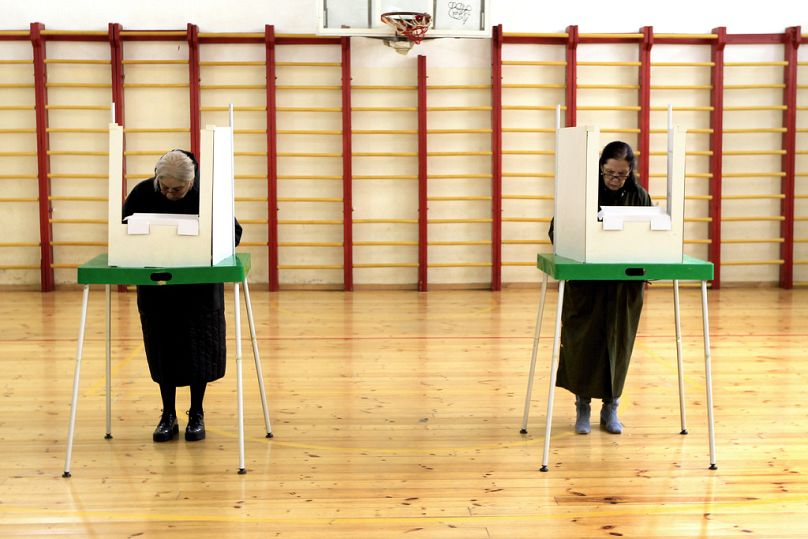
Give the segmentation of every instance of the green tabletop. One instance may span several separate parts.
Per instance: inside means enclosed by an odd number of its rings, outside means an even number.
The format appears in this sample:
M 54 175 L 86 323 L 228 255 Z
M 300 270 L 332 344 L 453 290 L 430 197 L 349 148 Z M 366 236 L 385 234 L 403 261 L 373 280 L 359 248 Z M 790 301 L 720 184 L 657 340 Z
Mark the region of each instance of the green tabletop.
M 82 284 L 130 285 L 163 285 L 243 282 L 250 270 L 251 262 L 250 254 L 240 253 L 225 259 L 216 265 L 201 267 L 182 267 L 162 268 L 156 267 L 140 268 L 108 266 L 108 255 L 105 253 L 94 258 L 78 267 L 77 276 L 77 283 Z
M 585 263 L 552 254 L 538 254 L 537 267 L 550 276 L 558 280 L 610 280 L 633 281 L 658 280 L 696 280 L 701 281 L 712 280 L 714 275 L 712 263 L 684 255 L 682 263 Z

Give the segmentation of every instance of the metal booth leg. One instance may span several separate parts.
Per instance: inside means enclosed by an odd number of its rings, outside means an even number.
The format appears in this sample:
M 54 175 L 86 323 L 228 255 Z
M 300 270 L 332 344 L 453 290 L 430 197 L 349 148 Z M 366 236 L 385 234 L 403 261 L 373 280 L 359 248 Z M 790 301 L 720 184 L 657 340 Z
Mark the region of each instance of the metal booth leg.
M 555 388 L 559 358 L 560 342 L 561 318 L 565 286 L 565 281 L 561 280 L 559 283 L 558 304 L 557 302 L 551 366 L 546 422 L 543 457 L 540 471 L 545 472 L 549 471 L 548 467 L 550 440 L 552 422 Z
M 241 328 L 240 311 L 239 283 L 234 283 L 235 318 L 236 359 L 237 377 L 237 405 L 238 427 L 239 459 L 239 467 L 238 474 L 245 474 L 244 439 L 243 404 L 242 362 Z
M 548 277 L 547 273 L 543 273 L 543 278 L 540 296 L 540 300 L 534 332 L 533 344 L 526 395 L 525 399 L 523 417 L 520 432 L 522 434 L 526 434 L 534 377 L 542 321 L 545 302 Z
M 68 435 L 66 456 L 63 477 L 67 478 L 71 477 L 70 467 L 75 429 L 76 411 L 77 407 L 80 373 L 81 361 L 83 350 L 89 291 L 89 285 L 85 285 L 83 291 L 82 307 L 75 367 L 74 374 L 72 398 Z
M 112 439 L 111 428 L 111 285 L 105 285 L 106 305 L 106 320 L 105 339 L 106 343 L 105 348 L 105 374 L 106 384 L 105 388 L 106 392 L 106 424 L 105 439 Z
M 705 361 L 706 391 L 708 414 L 709 444 L 710 454 L 710 470 L 717 470 L 715 445 L 712 386 L 710 342 L 709 331 L 709 324 L 707 294 L 707 285 L 706 281 L 701 281 L 702 312 L 703 324 L 703 334 Z
M 250 332 L 256 371 L 265 423 L 266 431 L 266 438 L 273 438 L 270 422 L 269 411 L 263 377 L 261 360 L 259 354 L 251 301 L 246 275 L 243 284 L 248 321 Z
M 681 327 L 680 318 L 679 281 L 674 279 L 673 284 L 676 343 L 679 396 L 681 429 L 680 434 L 684 435 L 688 434 L 686 426 L 686 415 L 685 406 L 684 383 L 683 372 L 682 349 Z

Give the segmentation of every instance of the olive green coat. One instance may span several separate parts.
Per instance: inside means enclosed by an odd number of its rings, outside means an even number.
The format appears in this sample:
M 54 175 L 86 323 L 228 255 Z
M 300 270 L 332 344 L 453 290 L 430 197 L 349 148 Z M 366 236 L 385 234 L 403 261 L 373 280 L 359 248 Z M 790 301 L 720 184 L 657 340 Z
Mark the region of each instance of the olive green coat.
M 566 281 L 563 303 L 560 358 L 556 385 L 583 397 L 598 398 L 618 398 L 622 394 L 642 310 L 644 281 Z M 639 185 L 633 185 L 603 205 L 651 206 L 651 199 L 647 192 Z M 550 233 L 552 239 L 552 223 Z

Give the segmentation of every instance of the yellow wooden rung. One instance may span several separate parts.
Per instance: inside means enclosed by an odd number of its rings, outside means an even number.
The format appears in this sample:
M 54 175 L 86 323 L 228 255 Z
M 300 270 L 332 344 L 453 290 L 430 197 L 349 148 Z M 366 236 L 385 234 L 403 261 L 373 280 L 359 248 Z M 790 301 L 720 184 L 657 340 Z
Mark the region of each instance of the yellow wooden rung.
M 489 262 L 481 262 L 477 263 L 473 262 L 463 263 L 457 262 L 459 263 L 432 263 L 428 264 L 428 268 L 444 268 L 467 267 L 490 267 L 493 265 Z
M 344 243 L 340 242 L 279 242 L 277 246 L 282 247 L 342 247 Z
M 757 265 L 780 265 L 784 264 L 784 261 L 775 259 L 769 260 L 758 260 L 736 261 L 729 261 L 725 259 L 722 259 L 721 264 L 723 266 L 734 266 Z
M 352 222 L 355 224 L 417 224 L 419 219 L 354 219 Z
M 344 266 L 335 264 L 333 265 L 314 264 L 296 265 L 289 265 L 286 264 L 282 265 L 278 265 L 278 269 L 285 270 L 294 270 L 331 269 L 335 270 L 342 269 Z
M 460 246 L 483 245 L 491 245 L 491 240 L 480 240 L 478 241 L 429 241 L 428 244 L 430 246 Z
M 167 59 L 163 60 L 157 59 L 132 59 L 126 60 L 126 59 L 121 62 L 125 65 L 181 65 L 188 64 L 188 60 L 176 59 L 178 60 L 171 60 Z
M 355 246 L 365 247 L 382 246 L 416 246 L 420 243 L 416 241 L 356 241 L 352 243 Z
M 417 268 L 419 264 L 415 263 L 354 263 L 353 267 L 358 269 L 377 268 Z
M 748 216 L 734 217 L 722 216 L 721 221 L 724 222 L 750 222 L 773 221 L 784 221 L 786 217 L 780 216 Z
M 502 220 L 504 222 L 512 222 L 535 223 L 549 223 L 552 219 L 549 217 L 525 218 L 517 217 L 503 217 Z
M 467 224 L 484 223 L 488 223 L 492 222 L 492 218 L 478 218 L 476 219 L 470 218 L 466 219 L 429 219 L 427 224 Z M 548 220 L 549 223 L 549 217 Z
M 278 223 L 280 225 L 339 225 L 343 224 L 343 220 L 279 220 Z M 266 224 L 267 220 L 262 220 L 260 224 Z

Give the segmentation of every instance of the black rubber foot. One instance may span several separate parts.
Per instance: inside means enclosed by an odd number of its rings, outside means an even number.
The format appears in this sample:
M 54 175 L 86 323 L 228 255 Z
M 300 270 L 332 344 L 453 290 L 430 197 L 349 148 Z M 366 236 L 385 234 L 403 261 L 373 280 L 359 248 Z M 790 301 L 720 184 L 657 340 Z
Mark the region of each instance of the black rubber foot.
M 542 465 L 540 469 L 541 472 L 548 472 L 549 470 L 547 466 L 546 465 Z
M 62 476 L 64 478 L 69 478 L 71 477 L 71 473 L 69 471 L 65 471 Z
M 718 469 L 716 464 L 711 464 L 709 467 L 710 470 L 716 470 Z
M 682 435 L 688 435 L 688 431 L 687 429 L 683 429 L 680 433 Z
M 269 432 L 266 434 L 266 438 L 272 438 L 274 437 L 273 433 Z
M 520 429 L 520 434 L 527 434 L 528 430 L 527 432 L 527 429 L 522 428 L 524 429 Z
M 110 433 L 106 433 L 104 437 L 104 439 L 112 439 L 113 437 Z
M 238 472 L 239 475 L 243 475 L 247 473 L 245 468 L 240 468 Z

